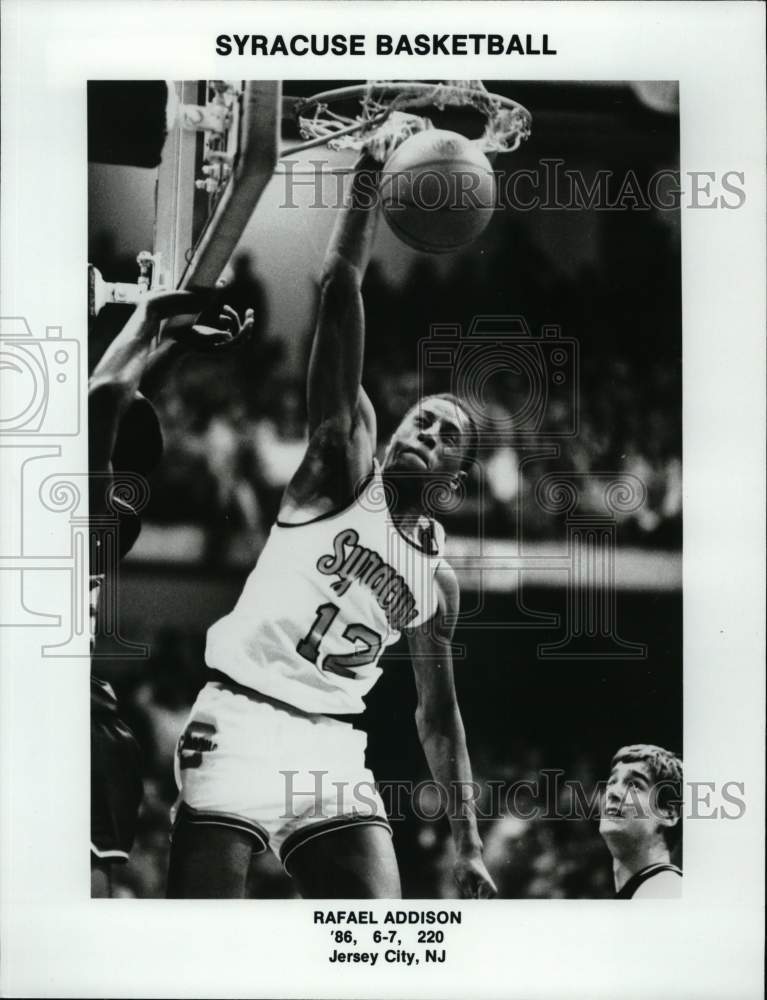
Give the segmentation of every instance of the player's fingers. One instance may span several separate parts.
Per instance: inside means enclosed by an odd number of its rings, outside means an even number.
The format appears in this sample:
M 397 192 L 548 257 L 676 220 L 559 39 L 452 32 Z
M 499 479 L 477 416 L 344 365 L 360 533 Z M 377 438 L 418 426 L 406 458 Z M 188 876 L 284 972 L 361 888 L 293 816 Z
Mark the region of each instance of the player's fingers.
M 226 304 L 222 306 L 222 312 L 238 323 L 239 323 L 239 316 L 236 310 L 232 307 Z
M 215 327 L 207 326 L 198 324 L 193 327 L 193 331 L 206 339 L 210 343 L 227 342 L 232 336 L 226 331 L 222 331 Z

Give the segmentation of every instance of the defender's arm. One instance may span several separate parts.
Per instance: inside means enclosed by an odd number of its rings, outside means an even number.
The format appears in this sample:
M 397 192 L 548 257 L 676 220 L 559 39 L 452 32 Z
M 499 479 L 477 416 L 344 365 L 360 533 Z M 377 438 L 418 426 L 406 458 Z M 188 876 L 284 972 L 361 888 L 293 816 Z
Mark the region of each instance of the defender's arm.
M 186 315 L 195 316 L 199 311 L 200 304 L 196 295 L 188 292 L 165 292 L 139 301 L 129 320 L 107 349 L 91 375 L 88 389 L 90 469 L 95 472 L 109 471 L 120 420 L 132 400 L 144 374 L 162 321 L 171 316 Z
M 479 836 L 474 812 L 472 775 L 463 725 L 456 697 L 453 673 L 451 644 L 459 603 L 458 585 L 452 568 L 444 564 L 437 570 L 436 583 L 438 588 L 439 608 L 434 618 L 421 627 L 407 634 L 413 663 L 418 697 L 416 720 L 419 736 L 433 777 L 446 791 L 448 796 L 450 825 L 457 852 L 455 875 L 462 896 L 481 898 L 495 895 L 496 888 L 482 861 L 482 844 Z

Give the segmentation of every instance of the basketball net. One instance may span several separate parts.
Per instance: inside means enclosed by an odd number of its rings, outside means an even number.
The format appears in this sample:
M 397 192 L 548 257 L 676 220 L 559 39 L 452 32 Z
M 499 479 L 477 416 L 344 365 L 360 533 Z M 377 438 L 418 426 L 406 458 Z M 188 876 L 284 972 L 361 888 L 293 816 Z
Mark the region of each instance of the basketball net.
M 445 81 L 433 84 L 416 81 L 372 81 L 361 87 L 329 92 L 303 102 L 298 113 L 298 126 L 305 143 L 286 152 L 323 144 L 332 149 L 364 150 L 383 163 L 398 145 L 415 133 L 435 127 L 428 116 L 428 108 L 443 111 L 449 107 L 471 107 L 483 115 L 487 125 L 481 137 L 471 140 L 485 153 L 514 151 L 531 133 L 531 115 L 525 108 L 511 100 L 489 92 L 481 80 Z M 357 96 L 360 106 L 360 112 L 354 117 L 334 111 L 331 104 Z M 413 114 L 413 108 L 426 109 L 424 114 Z

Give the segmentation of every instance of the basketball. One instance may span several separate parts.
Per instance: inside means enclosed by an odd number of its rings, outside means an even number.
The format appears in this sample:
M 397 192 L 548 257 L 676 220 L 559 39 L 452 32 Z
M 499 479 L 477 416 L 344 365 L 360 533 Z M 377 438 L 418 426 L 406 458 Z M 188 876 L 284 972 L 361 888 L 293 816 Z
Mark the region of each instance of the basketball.
M 495 183 L 492 166 L 486 156 L 472 141 L 457 133 L 443 130 L 429 129 L 410 137 L 395 150 L 384 166 L 381 181 L 381 196 L 384 215 L 390 228 L 401 241 L 416 249 L 431 253 L 448 253 L 469 244 L 481 234 L 488 224 L 494 211 Z

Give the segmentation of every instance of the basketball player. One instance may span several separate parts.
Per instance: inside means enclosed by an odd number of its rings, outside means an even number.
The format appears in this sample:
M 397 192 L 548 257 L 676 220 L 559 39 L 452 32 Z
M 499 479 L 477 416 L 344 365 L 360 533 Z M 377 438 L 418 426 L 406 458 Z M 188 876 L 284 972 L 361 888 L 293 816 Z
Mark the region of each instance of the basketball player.
M 179 341 L 167 340 L 155 346 L 162 320 L 188 313 L 190 322 L 202 306 L 200 297 L 187 292 L 161 292 L 142 298 L 124 327 L 101 358 L 89 380 L 89 443 L 91 539 L 90 591 L 92 647 L 94 643 L 99 596 L 105 577 L 134 545 L 140 530 L 140 519 L 129 503 L 120 499 L 120 474 L 148 475 L 162 455 L 162 435 L 153 406 L 137 389 L 143 377 L 159 375 L 180 353 L 192 347 L 211 350 L 242 338 L 253 324 L 250 311 L 242 324 L 234 311 L 227 307 L 220 318 L 233 328 L 217 330 L 206 327 L 180 327 L 176 333 Z M 127 861 L 134 837 L 138 811 L 142 797 L 141 754 L 132 732 L 119 717 L 117 700 L 110 684 L 91 674 L 91 895 L 98 898 L 111 895 L 111 865 Z M 117 546 L 116 558 L 112 555 L 116 529 Z
M 600 832 L 612 856 L 616 895 L 618 899 L 649 899 L 681 897 L 682 870 L 671 862 L 671 853 L 681 834 L 682 761 L 669 751 L 653 745 L 638 744 L 621 748 L 613 757 L 610 776 L 607 783 L 600 822 Z
M 361 286 L 375 233 L 377 172 L 373 160 L 363 155 L 355 167 L 349 196 L 337 219 L 324 262 L 319 312 L 308 371 L 309 444 L 303 461 L 286 489 L 275 525 L 233 611 L 209 629 L 205 656 L 211 678 L 199 695 L 178 748 L 177 773 L 180 789 L 172 841 L 168 893 L 172 897 L 244 897 L 251 857 L 269 848 L 277 854 L 304 898 L 399 898 L 402 892 L 387 817 L 364 759 L 366 737 L 350 724 L 379 675 L 379 656 L 404 631 L 408 636 L 417 689 L 416 724 L 432 775 L 451 795 L 450 818 L 456 853 L 454 875 L 463 897 L 491 896 L 496 890 L 483 863 L 475 816 L 467 793 L 472 773 L 453 682 L 451 642 L 459 601 L 455 575 L 443 558 L 443 529 L 426 515 L 424 497 L 435 484 L 458 489 L 470 459 L 476 433 L 470 415 L 458 400 L 448 396 L 425 397 L 406 414 L 388 446 L 382 468 L 376 462 L 376 415 L 361 385 L 364 348 L 364 319 Z

